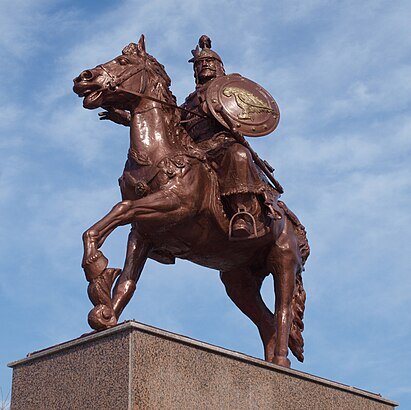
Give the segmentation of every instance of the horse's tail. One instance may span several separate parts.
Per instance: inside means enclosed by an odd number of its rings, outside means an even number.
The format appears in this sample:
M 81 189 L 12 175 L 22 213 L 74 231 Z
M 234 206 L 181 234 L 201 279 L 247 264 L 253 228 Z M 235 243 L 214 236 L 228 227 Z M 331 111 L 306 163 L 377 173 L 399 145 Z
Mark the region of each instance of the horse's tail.
M 303 362 L 304 358 L 304 340 L 302 335 L 304 328 L 303 320 L 305 307 L 306 293 L 303 286 L 302 273 L 304 270 L 304 265 L 310 253 L 310 249 L 307 238 L 305 228 L 301 223 L 293 212 L 282 201 L 278 201 L 278 205 L 283 209 L 286 215 L 292 223 L 297 239 L 299 247 L 302 263 L 301 269 L 296 273 L 296 281 L 294 293 L 291 305 L 292 321 L 288 344 L 291 351 L 299 361 Z

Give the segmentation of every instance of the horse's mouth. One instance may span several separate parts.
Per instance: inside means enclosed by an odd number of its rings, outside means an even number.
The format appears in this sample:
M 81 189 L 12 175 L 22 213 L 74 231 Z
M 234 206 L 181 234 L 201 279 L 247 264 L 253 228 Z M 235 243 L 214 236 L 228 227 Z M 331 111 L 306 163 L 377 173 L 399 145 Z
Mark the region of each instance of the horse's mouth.
M 84 98 L 83 103 L 83 107 L 86 108 L 90 109 L 97 108 L 100 106 L 100 101 L 99 101 L 102 94 L 102 90 L 98 90 L 94 91 L 87 91 L 82 93 Z

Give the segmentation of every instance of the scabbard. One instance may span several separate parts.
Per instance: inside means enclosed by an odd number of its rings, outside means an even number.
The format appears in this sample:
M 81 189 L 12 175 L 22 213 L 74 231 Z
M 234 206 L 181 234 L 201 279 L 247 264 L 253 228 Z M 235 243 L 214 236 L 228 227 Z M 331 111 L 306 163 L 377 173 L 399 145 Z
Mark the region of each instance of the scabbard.
M 252 148 L 248 142 L 241 133 L 234 129 L 230 120 L 224 111 L 224 110 L 221 106 L 221 110 L 218 111 L 224 119 L 224 120 L 229 127 L 232 135 L 236 138 L 237 142 L 241 144 L 249 150 L 253 159 L 256 164 L 264 173 L 277 191 L 281 194 L 285 191 L 281 185 L 271 173 L 275 170 L 267 162 L 262 160 L 258 155 Z
M 276 179 L 272 174 L 274 170 L 269 164 L 271 171 L 266 164 L 266 161 L 261 159 L 258 155 L 252 148 L 246 139 L 240 134 L 238 132 L 232 131 L 234 136 L 238 142 L 247 148 L 250 152 L 253 159 L 256 164 L 264 173 L 273 185 L 276 190 L 281 194 L 285 191 L 284 190 L 280 183 Z

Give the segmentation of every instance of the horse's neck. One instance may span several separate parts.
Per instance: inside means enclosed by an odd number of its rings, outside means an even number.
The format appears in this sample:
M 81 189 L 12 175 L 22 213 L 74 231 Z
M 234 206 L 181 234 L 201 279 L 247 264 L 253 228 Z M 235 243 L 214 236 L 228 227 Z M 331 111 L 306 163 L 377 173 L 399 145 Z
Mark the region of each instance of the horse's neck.
M 149 157 L 152 162 L 155 163 L 163 158 L 163 157 L 181 150 L 179 141 L 170 140 L 173 136 L 173 126 L 166 114 L 158 103 L 154 103 L 151 107 L 149 106 L 143 110 L 139 109 L 134 111 L 131 116 L 130 139 L 130 146 L 133 150 L 146 157 Z

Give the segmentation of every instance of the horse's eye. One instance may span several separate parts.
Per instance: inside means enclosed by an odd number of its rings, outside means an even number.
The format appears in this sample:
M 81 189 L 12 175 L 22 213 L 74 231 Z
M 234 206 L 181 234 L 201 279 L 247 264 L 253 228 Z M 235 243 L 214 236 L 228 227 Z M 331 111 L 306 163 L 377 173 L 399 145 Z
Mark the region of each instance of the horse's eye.
M 127 59 L 123 58 L 119 58 L 121 59 L 118 59 L 119 64 L 122 65 L 127 65 L 129 63 Z

